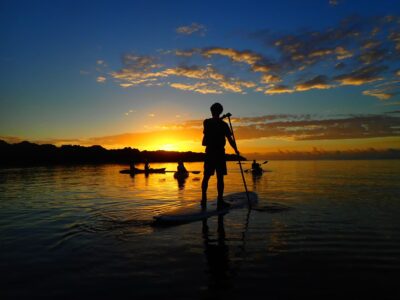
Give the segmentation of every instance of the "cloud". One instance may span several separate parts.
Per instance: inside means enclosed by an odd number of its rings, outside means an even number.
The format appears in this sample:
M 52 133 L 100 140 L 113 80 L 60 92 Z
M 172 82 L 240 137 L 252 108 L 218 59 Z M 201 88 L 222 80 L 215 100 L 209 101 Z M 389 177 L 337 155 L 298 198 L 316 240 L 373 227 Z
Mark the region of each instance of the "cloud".
M 243 93 L 245 89 L 252 88 L 256 86 L 254 82 L 247 80 L 241 80 L 236 78 L 228 77 L 221 73 L 211 66 L 200 67 L 195 65 L 190 66 L 184 65 L 167 68 L 157 62 L 155 58 L 148 56 L 142 56 L 134 54 L 125 54 L 122 59 L 124 66 L 121 70 L 109 73 L 113 78 L 119 81 L 119 85 L 126 88 L 133 87 L 141 84 L 148 85 L 162 85 L 167 84 L 176 89 L 190 91 L 203 94 L 220 94 L 224 91 L 238 93 Z M 195 79 L 198 81 L 193 83 L 187 82 L 176 82 L 171 83 L 167 81 L 170 77 L 176 80 L 180 78 Z
M 386 100 L 390 99 L 393 95 L 394 94 L 387 93 L 381 90 L 376 89 L 374 90 L 368 90 L 361 92 L 365 95 L 375 97 L 379 99 L 380 100 Z
M 356 86 L 381 80 L 383 80 L 381 73 L 388 68 L 385 66 L 365 66 L 367 67 L 362 67 L 352 72 L 346 74 L 342 74 L 333 78 L 337 81 L 341 83 L 341 85 L 354 85 Z
M 202 94 L 220 94 L 223 92 L 222 91 L 208 87 L 206 83 L 187 84 L 179 83 L 171 83 L 170 86 L 176 89 L 178 89 L 188 91 L 193 91 Z
M 350 51 L 344 48 L 345 47 L 338 46 L 337 48 L 336 46 L 334 53 L 335 53 L 338 60 L 341 60 L 349 58 L 353 56 L 353 53 Z
M 122 57 L 122 61 L 126 68 L 130 70 L 140 71 L 147 72 L 153 69 L 161 67 L 162 65 L 157 63 L 157 58 L 151 56 L 143 55 L 138 55 L 131 53 L 127 53 L 129 54 L 124 54 Z
M 342 118 L 290 121 L 271 122 L 263 124 L 240 126 L 236 126 L 236 134 L 238 139 L 250 139 L 266 137 L 274 138 L 287 138 L 293 140 L 315 140 L 338 139 L 370 138 L 375 137 L 383 137 L 400 136 L 400 118 L 383 115 L 368 115 L 364 116 L 350 116 L 346 118 Z
M 260 81 L 261 83 L 270 84 L 274 84 L 282 81 L 282 79 L 278 76 L 270 74 L 263 74 Z
M 224 75 L 217 72 L 214 68 L 210 67 L 201 68 L 197 66 L 181 66 L 183 67 L 171 68 L 167 69 L 161 72 L 167 76 L 178 76 L 190 78 L 201 79 L 209 79 L 222 80 L 226 77 Z
M 331 116 L 313 115 L 280 114 L 276 115 L 268 115 L 253 117 L 235 117 L 231 119 L 235 124 L 235 134 L 238 140 L 247 140 L 263 138 L 267 138 L 284 139 L 296 141 L 307 140 L 324 140 L 364 138 L 389 137 L 396 137 L 400 136 L 400 117 L 392 116 L 387 114 L 367 115 L 351 115 Z M 201 120 L 193 120 L 185 123 L 181 128 L 201 130 Z
M 386 51 L 382 49 L 367 49 L 367 50 L 360 54 L 359 57 L 358 57 L 361 62 L 368 65 L 369 64 L 371 64 L 383 61 L 385 59 L 386 55 Z
M 381 98 L 393 95 L 393 91 L 376 92 L 379 84 L 392 81 L 399 76 L 400 26 L 400 18 L 395 16 L 376 17 L 363 17 L 353 16 L 343 20 L 335 26 L 320 30 L 302 30 L 283 34 L 269 30 L 263 30 L 252 34 L 251 38 L 260 40 L 265 48 L 249 49 L 239 49 L 219 46 L 169 50 L 158 52 L 158 57 L 133 53 L 128 53 L 122 56 L 122 68 L 107 73 L 122 87 L 133 88 L 139 85 L 146 86 L 168 86 L 197 93 L 246 93 L 248 89 L 269 95 L 287 93 L 295 93 L 312 89 L 320 90 L 338 88 L 345 86 L 359 86 L 368 84 L 368 89 L 363 95 Z M 189 26 L 183 26 L 178 29 L 181 34 L 189 34 L 198 33 L 202 25 L 194 23 Z M 203 87 L 197 86 L 204 83 Z
M 178 56 L 190 57 L 197 53 L 201 52 L 200 51 L 199 49 L 190 49 L 188 50 L 175 50 L 175 55 Z
M 230 48 L 208 48 L 210 49 L 205 49 L 201 52 L 203 56 L 210 57 L 216 55 L 225 56 L 231 59 L 232 61 L 237 62 L 242 62 L 251 65 L 253 65 L 262 59 L 260 55 L 248 50 L 240 51 Z
M 319 75 L 310 80 L 303 83 L 299 84 L 296 85 L 295 88 L 297 91 L 305 91 L 313 89 L 329 89 L 333 87 L 334 86 L 328 83 L 328 79 L 327 77 L 323 75 Z
M 100 83 L 104 83 L 106 81 L 106 77 L 102 76 L 98 76 L 96 80 L 96 81 Z
M 201 24 L 196 23 L 192 23 L 192 24 L 185 26 L 178 27 L 176 30 L 177 33 L 183 35 L 191 35 L 195 33 L 200 35 L 203 36 L 204 36 L 207 30 L 205 26 Z
M 376 40 L 371 40 L 373 39 L 364 41 L 363 46 L 362 44 L 362 49 L 371 49 L 379 47 L 381 44 L 381 42 Z
M 285 85 L 278 85 L 273 87 L 272 87 L 268 89 L 263 93 L 271 95 L 277 94 L 290 93 L 295 92 L 287 86 Z
M 396 110 L 385 114 L 367 115 L 321 115 L 299 114 L 277 114 L 249 117 L 236 117 L 232 118 L 235 128 L 235 135 L 238 141 L 245 143 L 252 140 L 257 140 L 261 138 L 285 141 L 310 141 L 315 145 L 337 144 L 340 149 L 344 144 L 338 144 L 339 140 L 348 139 L 366 140 L 365 144 L 370 143 L 370 138 L 381 138 L 390 139 L 391 145 L 400 145 L 400 112 Z M 167 124 L 154 130 L 139 132 L 87 138 L 78 138 L 37 140 L 33 142 L 44 144 L 51 143 L 56 145 L 69 144 L 76 144 L 89 146 L 94 145 L 101 145 L 107 148 L 120 148 L 129 146 L 141 149 L 154 149 L 163 144 L 172 142 L 179 143 L 187 143 L 201 150 L 202 126 L 203 120 L 188 120 L 174 124 Z M 17 137 L 0 137 L 0 138 L 10 142 L 19 142 L 24 139 Z M 294 143 L 293 145 L 299 145 L 302 143 Z M 383 140 L 377 140 L 380 144 Z

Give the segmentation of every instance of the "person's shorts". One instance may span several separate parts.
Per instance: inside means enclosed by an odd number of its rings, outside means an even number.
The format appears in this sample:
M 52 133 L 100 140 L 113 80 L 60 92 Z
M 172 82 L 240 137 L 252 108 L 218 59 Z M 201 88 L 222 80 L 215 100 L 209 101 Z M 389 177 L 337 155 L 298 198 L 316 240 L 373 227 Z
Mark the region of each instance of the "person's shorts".
M 224 148 L 223 150 L 217 151 L 206 151 L 205 159 L 204 164 L 204 175 L 207 175 L 211 176 L 215 174 L 216 171 L 217 173 L 218 174 L 227 175 L 227 170 L 225 154 Z

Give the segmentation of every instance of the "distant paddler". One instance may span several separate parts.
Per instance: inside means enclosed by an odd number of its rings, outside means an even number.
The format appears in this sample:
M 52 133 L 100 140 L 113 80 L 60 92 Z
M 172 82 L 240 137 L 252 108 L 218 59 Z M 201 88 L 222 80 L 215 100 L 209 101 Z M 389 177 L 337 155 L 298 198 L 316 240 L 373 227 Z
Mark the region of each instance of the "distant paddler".
M 144 167 L 145 172 L 149 172 L 150 171 L 150 167 L 149 162 L 146 158 L 145 162 Z
M 189 173 L 185 167 L 183 161 L 181 160 L 179 161 L 178 162 L 177 170 L 174 174 L 174 177 L 178 179 L 180 179 L 187 178 L 189 175 Z
M 251 169 L 247 170 L 246 171 L 246 172 L 251 171 L 253 175 L 262 175 L 262 174 L 264 171 L 261 166 L 261 164 L 256 162 L 256 160 L 253 160 L 253 162 L 251 166 Z M 269 161 L 265 161 L 263 164 L 268 162 Z
M 252 166 L 252 170 L 258 172 L 262 172 L 262 169 L 260 164 L 255 161 L 257 160 L 253 160 Z

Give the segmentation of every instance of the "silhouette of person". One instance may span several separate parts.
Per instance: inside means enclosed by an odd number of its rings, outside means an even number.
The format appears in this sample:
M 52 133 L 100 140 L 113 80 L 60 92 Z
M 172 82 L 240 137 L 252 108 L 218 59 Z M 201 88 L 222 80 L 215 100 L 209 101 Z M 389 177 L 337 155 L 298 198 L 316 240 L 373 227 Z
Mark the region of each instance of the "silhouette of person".
M 184 165 L 183 161 L 179 160 L 181 161 L 178 161 L 177 172 L 183 174 L 188 172 Z
M 224 184 L 224 175 L 227 175 L 227 170 L 225 154 L 226 137 L 228 139 L 229 143 L 234 150 L 239 155 L 236 145 L 232 137 L 232 133 L 227 123 L 226 123 L 219 117 L 223 111 L 223 106 L 219 103 L 215 103 L 210 107 L 212 118 L 204 120 L 203 125 L 203 138 L 202 145 L 206 147 L 205 151 L 204 172 L 202 183 L 202 195 L 201 206 L 205 209 L 207 201 L 207 192 L 209 179 L 216 171 L 217 179 L 217 185 L 218 195 L 217 206 L 219 209 L 229 205 L 223 202 Z
M 185 167 L 183 161 L 179 160 L 181 161 L 178 161 L 177 172 L 175 172 L 174 177 L 175 178 L 177 179 L 179 189 L 183 189 L 185 185 L 186 179 L 188 178 L 189 174 L 189 173 Z
M 256 171 L 260 171 L 261 169 L 261 168 L 260 164 L 255 161 L 257 160 L 253 160 L 252 167 L 252 169 Z
M 150 170 L 150 166 L 148 160 L 146 159 L 144 167 L 146 173 L 147 172 Z
M 135 163 L 133 160 L 130 164 L 130 170 L 133 171 L 135 170 Z

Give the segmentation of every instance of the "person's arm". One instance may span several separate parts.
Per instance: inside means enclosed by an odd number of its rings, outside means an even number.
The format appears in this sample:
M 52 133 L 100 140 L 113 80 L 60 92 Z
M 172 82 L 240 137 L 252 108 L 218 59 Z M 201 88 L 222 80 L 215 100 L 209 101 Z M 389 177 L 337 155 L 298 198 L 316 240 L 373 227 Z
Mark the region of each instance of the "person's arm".
M 225 135 L 228 140 L 228 141 L 231 146 L 235 151 L 236 154 L 239 155 L 239 150 L 238 152 L 237 146 L 233 138 L 233 135 L 228 125 L 228 124 L 225 123 Z
M 232 135 L 227 135 L 227 137 L 228 141 L 231 146 L 235 151 L 236 154 L 239 155 L 239 150 L 238 152 L 237 146 L 235 142 L 232 137 Z

